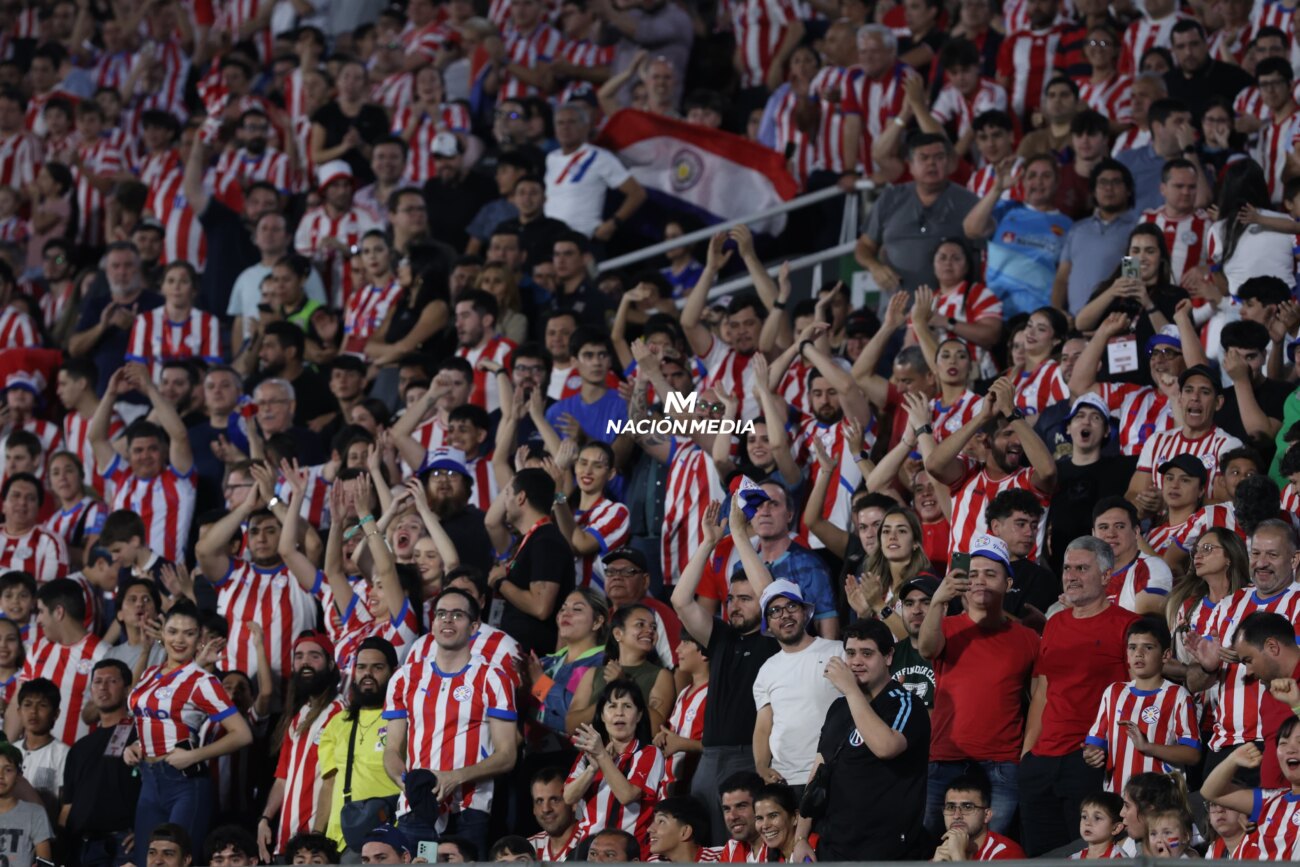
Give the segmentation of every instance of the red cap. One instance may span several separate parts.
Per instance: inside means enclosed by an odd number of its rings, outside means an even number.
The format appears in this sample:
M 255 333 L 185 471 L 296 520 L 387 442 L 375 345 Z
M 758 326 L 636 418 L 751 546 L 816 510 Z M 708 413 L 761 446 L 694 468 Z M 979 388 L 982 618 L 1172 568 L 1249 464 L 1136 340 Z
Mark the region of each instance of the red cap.
M 310 643 L 318 645 L 325 653 L 328 657 L 333 658 L 335 654 L 335 650 L 334 645 L 326 633 L 318 631 L 308 630 L 300 634 L 295 640 L 293 644 L 293 651 L 297 650 L 299 646 L 305 643 Z

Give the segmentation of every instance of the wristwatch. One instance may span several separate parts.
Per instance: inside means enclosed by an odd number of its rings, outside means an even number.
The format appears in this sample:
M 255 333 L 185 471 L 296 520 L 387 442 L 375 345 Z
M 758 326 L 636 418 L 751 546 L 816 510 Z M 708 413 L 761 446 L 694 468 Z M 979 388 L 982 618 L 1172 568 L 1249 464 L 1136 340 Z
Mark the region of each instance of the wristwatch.
M 914 434 L 918 437 L 925 434 L 933 435 L 933 424 L 927 423 L 914 429 Z
M 568 504 L 567 494 L 557 491 L 554 496 L 553 502 L 555 505 Z
M 283 502 L 278 496 L 274 496 L 267 502 L 267 509 L 274 509 L 278 505 L 279 505 Z
M 1025 418 L 1024 414 L 1018 407 L 1013 409 L 1011 413 L 1007 416 L 1008 420 L 1014 422 Z

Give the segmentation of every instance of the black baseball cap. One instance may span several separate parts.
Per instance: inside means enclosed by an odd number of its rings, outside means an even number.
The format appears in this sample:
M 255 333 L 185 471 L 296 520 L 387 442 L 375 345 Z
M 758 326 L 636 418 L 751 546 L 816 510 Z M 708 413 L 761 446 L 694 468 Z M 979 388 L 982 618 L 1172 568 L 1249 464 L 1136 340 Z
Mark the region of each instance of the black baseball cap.
M 900 600 L 905 599 L 909 593 L 915 590 L 920 590 L 927 598 L 932 598 L 937 591 L 940 582 L 935 577 L 927 575 L 922 575 L 908 581 L 901 587 L 897 597 Z
M 1157 469 L 1162 476 L 1171 469 L 1176 468 L 1199 480 L 1203 484 L 1208 483 L 1208 470 L 1200 459 L 1190 453 L 1184 453 L 1175 456 L 1161 464 Z
M 648 572 L 648 561 L 642 552 L 629 546 L 624 546 L 611 551 L 602 558 L 602 563 L 607 566 L 618 560 L 627 560 L 637 567 L 640 571 Z
M 1199 376 L 1205 378 L 1210 384 L 1218 395 L 1222 392 L 1221 384 L 1218 376 L 1205 365 L 1194 365 L 1184 370 L 1179 376 L 1178 381 L 1180 388 L 1184 386 L 1190 378 Z

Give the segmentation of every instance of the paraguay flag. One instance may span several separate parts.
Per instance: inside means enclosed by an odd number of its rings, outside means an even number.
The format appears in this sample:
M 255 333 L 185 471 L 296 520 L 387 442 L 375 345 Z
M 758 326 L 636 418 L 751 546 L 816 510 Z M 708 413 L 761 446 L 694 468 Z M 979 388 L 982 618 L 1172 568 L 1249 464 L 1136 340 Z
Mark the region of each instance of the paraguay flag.
M 798 188 L 780 153 L 737 135 L 632 109 L 623 109 L 609 118 L 596 143 L 614 152 L 655 201 L 673 210 L 688 212 L 705 224 L 740 218 L 796 197 Z M 779 234 L 785 226 L 784 214 L 751 225 L 755 232 Z

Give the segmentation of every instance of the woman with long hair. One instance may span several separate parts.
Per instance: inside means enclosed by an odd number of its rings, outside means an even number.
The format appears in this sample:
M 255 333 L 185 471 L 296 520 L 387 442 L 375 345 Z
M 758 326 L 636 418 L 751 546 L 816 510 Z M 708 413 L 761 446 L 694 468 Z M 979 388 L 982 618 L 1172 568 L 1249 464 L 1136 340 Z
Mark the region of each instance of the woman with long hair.
M 648 858 L 648 831 L 665 767 L 665 760 L 661 751 L 653 745 L 649 711 L 640 688 L 629 679 L 613 679 L 599 694 L 595 704 L 594 722 L 581 724 L 573 735 L 573 742 L 581 754 L 568 775 L 562 796 L 569 806 L 583 805 L 578 833 L 581 838 L 601 828 L 616 827 L 635 836 L 642 849 L 642 859 Z
M 135 838 L 146 841 L 154 828 L 167 821 L 187 829 L 192 839 L 205 839 L 211 812 L 212 784 L 204 763 L 252 744 L 253 734 L 217 678 L 203 670 L 195 659 L 201 654 L 199 609 L 191 602 L 181 598 L 164 615 L 161 640 L 166 656 L 164 663 L 144 670 L 127 700 L 136 724 L 137 742 L 127 747 L 123 757 L 128 765 L 138 766 L 142 791 L 136 807 Z M 224 733 L 214 742 L 204 745 L 196 743 L 191 735 L 206 721 L 221 722 Z M 147 847 L 136 847 L 136 864 L 144 867 Z
M 1187 291 L 1173 281 L 1170 255 L 1163 229 L 1152 223 L 1142 223 L 1131 231 L 1125 255 L 1136 263 L 1137 277 L 1123 276 L 1121 263 L 1108 279 L 1096 288 L 1090 300 L 1080 311 L 1076 320 L 1076 327 L 1083 332 L 1093 332 L 1110 314 L 1123 313 L 1134 320 L 1134 331 L 1138 346 L 1144 347 L 1152 336 L 1173 322 L 1174 312 L 1180 302 L 1189 298 Z
M 474 288 L 488 291 L 497 300 L 499 312 L 497 331 L 516 343 L 521 343 L 526 339 L 528 331 L 528 318 L 523 314 L 517 277 L 512 270 L 503 263 L 497 262 L 488 262 L 481 270 L 475 280 Z
M 334 98 L 312 114 L 309 152 L 312 164 L 319 167 L 332 160 L 342 159 L 349 164 L 357 187 L 367 185 L 375 179 L 364 148 L 375 144 L 389 134 L 389 119 L 386 110 L 370 101 L 371 90 L 366 66 L 360 60 L 349 58 L 341 62 L 336 73 Z
M 1153 772 L 1143 772 L 1130 777 L 1122 792 L 1123 806 L 1121 815 L 1128 838 L 1121 844 L 1120 849 L 1124 857 L 1151 856 L 1148 844 L 1148 830 L 1145 817 L 1166 810 L 1179 810 L 1189 812 L 1186 787 L 1181 774 L 1165 774 Z
M 1256 276 L 1275 276 L 1292 286 L 1294 279 L 1293 232 L 1282 232 L 1255 225 L 1262 219 L 1290 221 L 1289 216 L 1272 209 L 1267 181 L 1262 168 L 1252 159 L 1230 162 L 1224 173 L 1217 202 L 1218 220 L 1210 226 L 1208 241 L 1209 262 L 1221 270 L 1197 282 L 1196 295 L 1216 303 L 1224 290 L 1235 297 L 1244 281 Z
M 1040 308 L 1031 313 L 1023 333 L 1024 345 L 1024 362 L 1016 383 L 1015 406 L 1027 415 L 1041 413 L 1050 405 L 1068 398 L 1069 394 L 1056 356 L 1067 335 L 1069 327 L 1068 318 L 1060 311 L 1050 306 Z
M 57 511 L 44 523 L 43 527 L 63 540 L 68 552 L 70 571 L 80 571 L 87 550 L 98 536 L 97 530 L 108 511 L 104 503 L 84 482 L 84 468 L 80 459 L 69 451 L 59 451 L 50 457 L 47 467 L 47 486 L 57 500 Z
M 570 730 L 565 720 L 585 676 L 600 663 L 609 632 L 610 608 L 608 601 L 602 594 L 589 587 L 578 587 L 571 592 L 558 609 L 556 619 L 561 647 L 554 653 L 539 659 L 531 655 L 527 660 L 534 696 L 538 698 L 536 720 L 556 735 L 567 736 Z
M 426 343 L 447 326 L 452 314 L 448 301 L 447 273 L 437 247 L 424 243 L 411 243 L 405 257 L 397 262 L 396 279 L 404 291 L 399 300 L 388 308 L 387 314 L 366 346 L 366 354 L 378 370 L 371 394 L 392 406 L 397 402 L 401 359 L 411 354 L 425 351 Z
M 392 133 L 401 136 L 410 145 L 410 164 L 408 168 L 408 178 L 411 183 L 419 185 L 433 178 L 435 171 L 432 149 L 433 140 L 440 131 L 449 131 L 464 139 L 470 133 L 471 123 L 469 112 L 462 103 L 447 103 L 442 71 L 434 63 L 421 66 L 413 75 L 413 97 L 409 104 L 400 108 L 394 113 L 391 128 Z
M 887 509 L 877 532 L 877 546 L 867 558 L 861 576 L 848 575 L 845 582 L 846 595 L 851 606 L 859 616 L 867 617 L 879 612 L 897 598 L 899 591 L 907 582 L 923 575 L 933 575 L 932 565 L 923 548 L 923 533 L 920 521 L 915 512 L 903 505 Z M 905 638 L 907 634 L 900 613 L 894 613 L 885 621 L 897 639 Z
M 810 87 L 821 66 L 819 53 L 808 45 L 801 45 L 790 54 L 786 64 L 787 72 L 785 81 L 774 89 L 767 101 L 759 126 L 758 141 L 785 156 L 792 176 L 802 189 L 814 168 L 819 117 L 819 100 Z
M 571 732 L 592 720 L 594 714 L 593 697 L 601 695 L 607 683 L 617 680 L 626 680 L 635 683 L 641 691 L 646 706 L 652 731 L 657 732 L 666 720 L 675 699 L 675 689 L 672 673 L 662 665 L 655 648 L 657 637 L 656 617 L 652 609 L 635 603 L 619 609 L 611 618 L 609 636 L 601 666 L 594 665 L 582 676 L 566 716 L 566 729 Z
M 404 291 L 395 274 L 395 257 L 386 234 L 380 230 L 371 230 L 363 236 L 358 247 L 362 268 L 361 272 L 365 285 L 351 294 L 344 307 L 344 352 L 371 360 L 368 350 L 371 342 L 382 342 L 381 326 L 388 316 L 390 308 L 397 303 Z
M 971 344 L 950 329 L 940 330 L 937 337 L 931 324 L 937 313 L 937 302 L 933 302 L 930 288 L 923 286 L 917 290 L 912 313 L 915 330 L 913 334 L 939 387 L 939 394 L 930 401 L 934 439 L 938 442 L 974 418 L 983 399 L 969 387 L 974 375 Z M 985 358 L 979 369 L 980 375 L 991 375 L 997 373 L 991 355 L 982 347 L 975 350 Z M 1000 333 L 1001 324 L 999 311 L 998 328 Z
M 1175 582 L 1166 604 L 1166 617 L 1174 638 L 1175 659 L 1166 665 L 1184 667 L 1195 662 L 1194 656 L 1184 643 L 1187 633 L 1208 634 L 1209 619 L 1218 603 L 1250 583 L 1249 557 L 1245 545 L 1235 531 L 1222 527 L 1213 527 L 1194 540 L 1190 548 L 1192 556 L 1190 571 Z M 1171 674 L 1182 674 L 1175 669 Z
M 962 341 L 974 351 L 980 377 L 996 376 L 997 368 L 991 352 L 1001 339 L 1003 331 L 1002 304 L 995 294 L 978 280 L 978 259 L 963 239 L 951 237 L 943 239 L 935 250 L 933 263 L 938 289 L 923 286 L 918 292 L 911 316 L 912 320 L 905 343 L 919 343 L 919 328 L 929 325 L 935 343 L 954 339 Z M 922 297 L 930 299 L 928 304 L 923 304 Z M 922 291 L 931 293 L 925 296 L 919 295 Z

